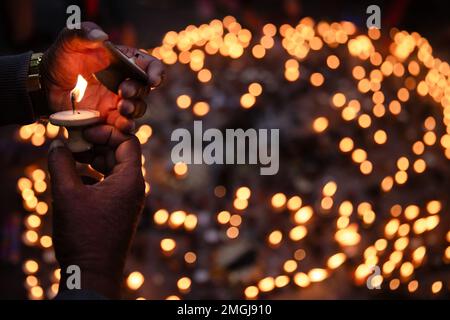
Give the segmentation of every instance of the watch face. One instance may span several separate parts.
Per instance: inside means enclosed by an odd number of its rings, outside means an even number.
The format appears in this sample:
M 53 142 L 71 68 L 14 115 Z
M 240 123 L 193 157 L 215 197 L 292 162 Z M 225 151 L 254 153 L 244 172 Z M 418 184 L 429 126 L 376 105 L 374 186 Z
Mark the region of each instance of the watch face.
M 140 68 L 134 61 L 134 57 L 129 58 L 117 48 L 114 44 L 106 40 L 104 44 L 110 54 L 111 63 L 109 67 L 96 73 L 95 76 L 101 83 L 111 91 L 117 93 L 120 83 L 127 79 L 133 79 L 143 83 L 145 86 L 148 82 L 148 76 L 143 69 Z
M 28 75 L 27 84 L 27 88 L 28 92 L 32 92 L 37 91 L 41 89 L 39 66 L 41 62 L 43 54 L 41 53 L 33 53 L 30 60 L 29 70 Z

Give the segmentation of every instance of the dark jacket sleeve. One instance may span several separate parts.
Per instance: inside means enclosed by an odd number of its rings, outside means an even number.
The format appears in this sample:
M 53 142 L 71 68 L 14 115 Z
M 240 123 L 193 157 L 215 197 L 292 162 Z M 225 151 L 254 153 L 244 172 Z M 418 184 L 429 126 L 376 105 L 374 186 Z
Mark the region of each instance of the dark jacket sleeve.
M 15 124 L 26 124 L 34 121 L 34 115 L 32 103 L 29 95 L 27 91 L 27 83 L 28 71 L 30 62 L 31 52 L 18 55 L 0 57 L 0 125 Z

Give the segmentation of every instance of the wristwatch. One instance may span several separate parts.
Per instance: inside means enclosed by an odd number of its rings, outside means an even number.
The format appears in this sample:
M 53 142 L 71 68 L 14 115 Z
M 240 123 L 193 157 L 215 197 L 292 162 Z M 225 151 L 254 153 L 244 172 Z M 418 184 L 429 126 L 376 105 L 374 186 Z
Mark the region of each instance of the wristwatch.
M 40 70 L 39 68 L 42 61 L 43 53 L 33 53 L 31 56 L 28 74 L 27 86 L 28 92 L 34 92 L 42 89 L 41 83 L 41 79 Z
M 42 81 L 40 69 L 43 57 L 43 53 L 33 53 L 31 56 L 28 73 L 27 84 L 27 90 L 31 99 L 33 106 L 35 117 L 44 115 L 48 115 L 49 111 L 47 98 L 46 93 L 43 86 Z

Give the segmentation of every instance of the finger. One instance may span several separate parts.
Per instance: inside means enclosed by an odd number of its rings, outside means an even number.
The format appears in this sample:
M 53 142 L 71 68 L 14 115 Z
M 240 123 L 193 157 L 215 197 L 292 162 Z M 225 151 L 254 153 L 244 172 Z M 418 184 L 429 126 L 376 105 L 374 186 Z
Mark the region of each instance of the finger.
M 105 185 L 112 185 L 116 187 L 120 186 L 121 189 L 128 193 L 131 188 L 134 194 L 141 200 L 144 196 L 145 186 L 141 168 L 141 150 L 139 142 L 135 136 L 131 136 L 129 139 L 120 144 L 117 148 L 114 155 L 115 159 L 115 165 L 111 174 L 104 179 L 100 184 Z
M 141 166 L 141 154 L 140 143 L 134 135 L 127 135 L 118 130 L 117 128 L 109 125 L 99 125 L 88 128 L 83 131 L 83 135 L 86 140 L 94 144 L 108 146 L 113 148 L 117 148 L 115 152 L 115 163 L 133 162 Z M 128 151 L 131 154 L 127 154 Z M 106 160 L 107 162 L 111 160 Z
M 136 57 L 135 61 L 138 66 L 145 70 L 148 76 L 148 82 L 150 87 L 158 87 L 162 82 L 164 78 L 164 66 L 161 61 L 154 57 L 146 53 L 140 52 Z
M 132 79 L 127 79 L 120 84 L 119 89 L 119 95 L 124 98 L 142 98 L 148 96 L 149 92 L 151 91 L 149 86 L 143 86 L 142 83 Z
M 118 104 L 118 109 L 119 113 L 127 118 L 137 118 L 142 117 L 145 113 L 147 109 L 147 104 L 144 100 L 140 99 L 122 99 Z M 118 116 L 114 117 L 114 122 L 116 121 L 117 117 Z M 112 122 L 108 121 L 107 120 L 108 123 L 113 124 Z M 111 120 L 113 119 L 111 115 Z
M 104 41 L 108 39 L 108 35 L 96 24 L 92 22 L 82 22 L 80 28 L 81 29 L 69 29 L 65 28 L 60 35 L 61 39 L 65 42 L 67 47 L 75 51 L 80 51 L 88 49 L 94 49 L 102 47 Z
M 155 87 L 159 86 L 162 82 L 164 77 L 164 66 L 161 61 L 143 51 L 137 49 L 124 46 L 117 46 L 129 58 L 133 57 L 135 62 L 141 69 L 145 70 L 147 74 L 149 79 L 149 83 L 148 83 L 150 87 Z
M 59 140 L 54 140 L 50 146 L 49 150 L 48 161 L 48 165 L 51 178 L 52 189 L 56 192 L 60 193 L 64 193 L 69 192 L 75 188 L 81 186 L 82 182 L 80 178 L 77 173 L 74 159 L 71 152 L 64 146 L 63 142 Z
M 108 171 L 109 172 L 113 170 L 116 164 L 115 153 L 115 151 L 110 149 L 106 155 L 105 160 L 106 168 Z
M 83 135 L 86 140 L 94 144 L 99 145 L 108 146 L 114 148 L 118 147 L 122 143 L 132 138 L 132 136 L 125 134 L 115 127 L 110 125 L 99 125 L 87 128 L 83 131 Z
M 140 99 L 133 99 L 132 102 L 134 106 L 134 111 L 131 116 L 133 117 L 131 118 L 138 118 L 142 117 L 145 113 L 147 109 L 147 105 L 145 101 Z
M 111 111 L 107 114 L 106 123 L 110 125 L 116 126 L 119 130 L 125 133 L 132 133 L 135 127 L 134 121 L 131 118 L 133 117 L 133 113 L 127 117 L 124 116 L 120 114 L 120 113 L 117 109 Z
M 164 71 L 164 67 L 160 60 L 157 59 L 151 56 L 148 56 L 153 59 L 151 59 L 149 64 L 146 70 L 149 78 L 149 82 L 150 86 L 155 87 L 156 87 L 160 86 L 163 81 L 165 73 Z
M 90 165 L 86 164 L 76 163 L 76 169 L 79 176 L 83 183 L 84 184 L 93 184 L 100 181 L 104 178 L 103 174 L 96 170 Z
M 118 109 L 120 114 L 126 117 L 131 117 L 135 110 L 135 107 L 132 101 L 127 99 L 123 99 L 119 101 L 118 105 Z
M 123 116 L 119 116 L 116 120 L 115 119 L 114 126 L 124 133 L 133 133 L 135 129 L 135 122 L 131 119 L 129 119 Z
M 141 147 L 138 139 L 134 136 L 130 136 L 130 138 L 125 141 L 118 146 L 115 152 L 115 160 L 117 164 L 116 169 L 118 165 L 125 164 L 136 166 L 140 168 L 142 164 L 141 161 Z
M 107 124 L 114 125 L 116 121 L 117 118 L 121 116 L 118 110 L 111 110 L 113 111 L 109 111 L 107 115 L 106 122 Z
M 93 145 L 95 146 L 88 151 L 74 154 L 74 158 L 77 162 L 77 169 L 79 169 L 78 163 L 87 164 L 97 171 L 103 174 L 108 174 L 109 172 L 106 165 L 106 158 L 111 148 L 107 146 L 101 145 Z M 80 174 L 80 169 L 76 171 Z

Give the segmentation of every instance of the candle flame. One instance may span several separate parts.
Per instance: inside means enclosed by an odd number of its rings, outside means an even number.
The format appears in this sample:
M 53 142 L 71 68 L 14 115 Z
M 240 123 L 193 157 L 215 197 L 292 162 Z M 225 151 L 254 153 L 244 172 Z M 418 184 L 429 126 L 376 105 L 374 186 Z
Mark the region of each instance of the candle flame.
M 80 75 L 78 75 L 76 86 L 74 88 L 71 92 L 71 94 L 74 98 L 76 102 L 80 102 L 82 99 L 85 93 L 85 91 L 87 87 L 87 81 Z

